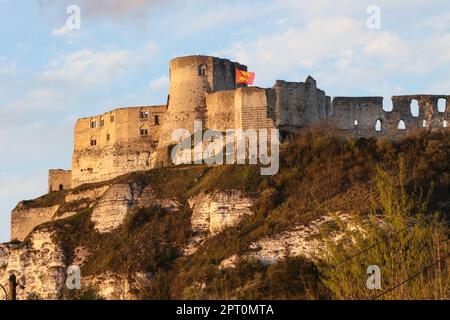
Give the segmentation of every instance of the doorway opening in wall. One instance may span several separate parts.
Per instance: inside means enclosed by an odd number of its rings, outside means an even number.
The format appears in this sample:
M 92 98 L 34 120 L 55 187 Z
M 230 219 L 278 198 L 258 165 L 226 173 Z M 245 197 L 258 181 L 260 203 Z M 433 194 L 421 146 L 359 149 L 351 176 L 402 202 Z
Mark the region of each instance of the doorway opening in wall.
M 64 190 L 64 188 L 62 184 L 59 185 L 59 189 L 60 191 Z
M 377 132 L 381 132 L 382 130 L 382 123 L 380 119 L 379 118 L 376 122 L 375 127 L 375 131 Z
M 446 99 L 441 98 L 441 99 L 438 100 L 438 111 L 442 113 L 445 112 L 447 103 Z
M 411 113 L 413 117 L 418 117 L 419 113 L 419 105 L 418 100 L 414 99 L 414 101 L 413 99 L 410 106 L 411 110 Z
M 406 130 L 406 125 L 404 121 L 405 120 L 400 120 L 398 126 L 398 130 Z
M 427 127 L 427 122 L 428 121 L 424 120 L 422 122 L 422 127 L 425 128 Z

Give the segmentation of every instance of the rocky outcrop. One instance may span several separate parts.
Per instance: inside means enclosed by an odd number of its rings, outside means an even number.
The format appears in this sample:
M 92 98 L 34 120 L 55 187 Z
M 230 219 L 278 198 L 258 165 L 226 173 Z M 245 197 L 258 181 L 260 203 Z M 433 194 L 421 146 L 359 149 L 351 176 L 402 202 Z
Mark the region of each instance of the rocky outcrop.
M 0 282 L 3 286 L 7 286 L 10 273 L 16 274 L 17 279 L 21 286 L 17 292 L 17 298 L 22 300 L 27 299 L 33 296 L 45 299 L 58 299 L 65 280 L 66 272 L 65 258 L 60 244 L 55 242 L 50 231 L 41 230 L 32 233 L 28 242 L 22 245 L 5 244 L 0 247 Z
M 167 199 L 158 197 L 158 195 L 151 186 L 148 186 L 143 189 L 137 184 L 117 184 L 110 187 L 99 200 L 97 205 L 94 208 L 91 218 L 95 225 L 96 230 L 102 233 L 112 232 L 122 224 L 126 216 L 133 207 L 144 207 L 159 206 L 170 211 L 177 211 L 183 206 L 174 198 Z
M 333 223 L 338 219 L 344 222 L 348 222 L 350 218 L 349 214 L 339 212 L 323 216 L 312 221 L 307 224 L 296 225 L 291 229 L 275 235 L 261 239 L 249 245 L 246 254 L 240 257 L 234 255 L 222 261 L 220 265 L 221 268 L 230 268 L 234 267 L 238 259 L 255 259 L 267 264 L 272 264 L 284 259 L 287 255 L 292 256 L 302 256 L 310 260 L 315 261 L 323 252 L 325 244 L 321 239 L 320 231 L 327 223 Z M 329 236 L 335 240 L 339 239 L 342 234 L 330 232 Z
M 110 232 L 120 226 L 124 220 L 128 211 L 134 203 L 134 200 L 132 188 L 127 184 L 118 184 L 110 187 L 100 199 L 98 204 L 94 209 L 92 213 L 91 218 L 95 225 L 95 229 L 101 233 Z
M 241 191 L 235 190 L 225 192 L 215 192 L 207 194 L 203 193 L 189 199 L 189 205 L 193 211 L 191 221 L 191 225 L 194 236 L 183 252 L 187 255 L 194 253 L 201 244 L 210 236 L 214 236 L 229 227 L 235 226 L 247 215 L 253 214 L 252 207 L 254 203 L 253 199 L 245 195 Z
M 107 185 L 96 188 L 92 188 L 81 191 L 73 191 L 66 195 L 65 200 L 66 203 L 79 201 L 84 200 L 95 200 L 99 198 L 108 190 L 109 186 L 110 185 Z
M 0 244 L 0 284 L 7 287 L 10 274 L 15 274 L 20 285 L 17 291 L 17 299 L 22 300 L 33 298 L 53 300 L 62 298 L 62 292 L 67 278 L 67 260 L 60 244 L 53 239 L 52 232 L 45 230 L 37 230 L 30 235 L 30 241 L 23 245 L 11 244 Z M 91 288 L 95 290 L 101 298 L 112 300 L 136 300 L 145 288 L 151 285 L 152 278 L 150 274 L 138 272 L 130 275 L 111 272 L 107 272 L 97 275 L 81 276 L 81 290 Z M 77 247 L 74 251 L 74 257 L 71 265 L 82 266 L 89 254 L 89 250 L 84 247 Z
M 12 212 L 11 217 L 11 239 L 23 241 L 33 229 L 37 226 L 43 223 L 50 221 L 61 206 L 57 205 L 49 207 L 28 208 L 22 200 Z
M 106 272 L 99 275 L 83 278 L 82 283 L 86 286 L 91 287 L 96 289 L 101 297 L 108 300 L 136 300 L 140 298 L 140 294 L 152 284 L 152 275 L 141 272 L 135 273 L 131 275 L 126 275 L 110 272 Z

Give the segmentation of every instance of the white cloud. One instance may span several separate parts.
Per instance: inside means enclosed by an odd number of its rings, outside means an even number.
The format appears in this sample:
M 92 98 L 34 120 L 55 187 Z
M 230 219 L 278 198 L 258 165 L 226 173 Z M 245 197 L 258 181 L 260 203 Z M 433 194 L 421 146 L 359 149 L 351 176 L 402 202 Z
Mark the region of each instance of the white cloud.
M 412 50 L 411 46 L 406 40 L 402 39 L 400 35 L 388 32 L 382 32 L 376 36 L 373 40 L 369 41 L 363 49 L 364 53 L 369 56 L 385 59 L 392 59 L 401 60 L 407 58 Z
M 44 71 L 42 78 L 44 81 L 59 82 L 65 82 L 78 83 L 83 86 L 95 84 L 100 85 L 112 81 L 117 77 L 126 72 L 130 65 L 130 52 L 127 50 L 116 50 L 97 52 L 90 50 L 83 50 L 65 55 L 61 55 L 56 59 L 50 62 L 48 69 Z
M 169 77 L 166 75 L 165 75 L 161 77 L 152 81 L 151 81 L 149 85 L 150 89 L 157 91 L 163 91 L 168 92 L 169 86 Z
M 363 23 L 346 17 L 335 17 L 325 18 L 319 17 L 310 20 L 306 27 L 291 27 L 275 31 L 270 34 L 260 36 L 250 41 L 235 43 L 229 48 L 219 54 L 230 56 L 241 62 L 249 65 L 250 69 L 256 70 L 263 81 L 283 76 L 293 76 L 293 70 L 304 68 L 317 68 L 325 60 L 331 59 L 343 51 L 350 52 L 353 48 L 361 46 L 364 42 Z
M 65 36 L 69 34 L 70 34 L 71 30 L 70 31 L 66 24 L 65 23 L 62 27 L 54 29 L 52 32 L 52 35 L 56 37 L 60 37 Z
M 144 21 L 150 13 L 161 7 L 177 2 L 174 0 L 129 0 L 125 1 L 121 0 L 79 0 L 75 2 L 81 9 L 82 17 L 94 18 L 101 17 L 118 19 L 131 17 L 134 20 Z M 42 9 L 49 10 L 53 10 L 61 12 L 62 8 L 65 8 L 73 4 L 73 0 L 40 0 L 38 1 Z

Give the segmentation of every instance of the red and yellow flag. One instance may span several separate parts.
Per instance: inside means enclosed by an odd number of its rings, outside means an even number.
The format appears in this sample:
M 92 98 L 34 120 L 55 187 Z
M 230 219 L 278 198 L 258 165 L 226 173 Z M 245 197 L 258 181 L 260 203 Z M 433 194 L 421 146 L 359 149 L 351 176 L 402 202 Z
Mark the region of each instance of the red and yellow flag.
M 255 73 L 251 72 L 244 71 L 239 69 L 236 69 L 236 83 L 238 84 L 242 84 L 253 85 L 255 77 Z

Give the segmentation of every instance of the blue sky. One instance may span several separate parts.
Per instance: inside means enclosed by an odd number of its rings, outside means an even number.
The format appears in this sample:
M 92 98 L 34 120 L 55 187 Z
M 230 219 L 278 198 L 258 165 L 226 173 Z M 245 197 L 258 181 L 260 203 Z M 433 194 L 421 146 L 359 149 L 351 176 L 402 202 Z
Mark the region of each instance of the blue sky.
M 314 1 L 288 0 L 247 0 L 231 1 L 191 0 L 69 0 L 0 0 L 0 242 L 9 241 L 10 213 L 19 200 L 33 198 L 45 193 L 47 188 L 47 172 L 49 168 L 70 168 L 71 162 L 73 126 L 78 117 L 101 113 L 119 106 L 165 103 L 168 90 L 168 62 L 173 57 L 190 54 L 216 55 L 233 59 L 245 64 L 257 74 L 255 86 L 272 86 L 276 79 L 303 81 L 310 74 L 330 96 L 391 95 L 421 93 L 450 94 L 450 3 L 446 0 L 370 0 L 318 0 Z M 64 28 L 67 19 L 66 8 L 73 3 L 81 8 L 81 29 L 70 31 Z M 369 16 L 366 11 L 370 4 L 380 7 L 381 30 L 368 29 L 366 23 Z M 385 108 L 389 110 L 390 102 L 385 100 Z

